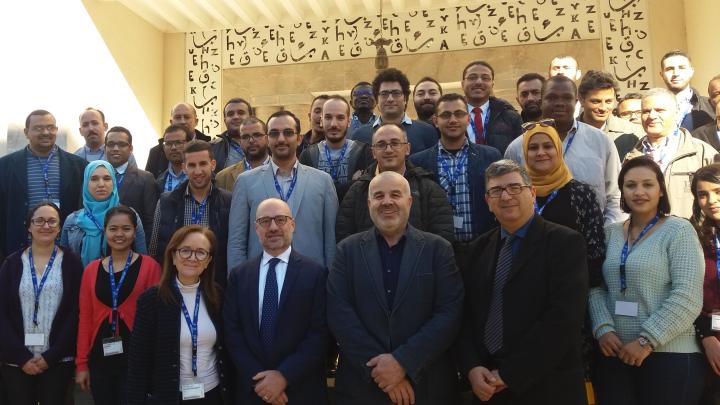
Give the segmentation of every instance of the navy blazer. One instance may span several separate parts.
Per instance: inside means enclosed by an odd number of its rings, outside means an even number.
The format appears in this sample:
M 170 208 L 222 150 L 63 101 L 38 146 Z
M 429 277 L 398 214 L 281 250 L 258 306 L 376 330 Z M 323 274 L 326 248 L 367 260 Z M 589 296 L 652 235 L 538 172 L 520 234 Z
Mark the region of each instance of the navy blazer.
M 487 204 L 485 200 L 485 188 L 484 177 L 485 171 L 490 164 L 503 158 L 496 148 L 484 145 L 479 145 L 471 142 L 469 143 L 468 170 L 468 178 L 471 195 L 472 216 L 473 224 L 475 224 L 475 234 L 479 236 L 493 228 L 495 225 L 494 216 L 490 212 Z M 414 164 L 434 174 L 439 183 L 439 177 L 437 161 L 438 155 L 438 147 L 436 146 L 417 153 L 410 156 L 410 161 Z
M 325 316 L 325 289 L 327 270 L 315 261 L 298 253 L 292 249 L 280 297 L 276 336 L 272 353 L 266 353 L 263 348 L 259 332 L 259 299 L 258 292 L 259 272 L 262 254 L 241 264 L 232 270 L 226 291 L 224 311 L 227 350 L 239 370 L 236 392 L 236 403 L 264 405 L 264 401 L 254 392 L 253 375 L 266 370 L 277 370 L 286 378 L 288 385 L 285 392 L 290 402 L 296 405 L 322 405 L 327 403 L 325 372 L 324 366 L 329 337 Z

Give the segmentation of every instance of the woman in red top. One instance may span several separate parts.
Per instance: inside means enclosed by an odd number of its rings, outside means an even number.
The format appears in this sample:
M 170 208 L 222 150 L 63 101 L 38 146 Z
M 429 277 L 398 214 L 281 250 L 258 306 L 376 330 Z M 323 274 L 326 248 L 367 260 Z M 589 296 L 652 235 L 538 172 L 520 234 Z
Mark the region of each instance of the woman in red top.
M 720 405 L 720 339 L 720 271 L 720 164 L 712 164 L 701 168 L 695 172 L 691 185 L 691 190 L 694 197 L 692 221 L 696 228 L 704 251 L 705 263 L 705 270 L 702 312 L 695 322 L 696 334 L 701 342 L 712 371 L 708 373 L 708 379 L 703 397 L 700 403 Z
M 158 263 L 149 256 L 141 255 L 132 251 L 137 225 L 136 215 L 130 208 L 120 205 L 107 211 L 104 227 L 106 240 L 111 252 L 110 256 L 92 261 L 87 267 L 83 275 L 80 291 L 80 318 L 78 331 L 76 365 L 76 382 L 85 390 L 91 389 L 95 404 L 118 405 L 123 402 L 125 377 L 127 366 L 126 354 L 135 316 L 137 298 L 148 288 L 158 284 L 162 272 Z

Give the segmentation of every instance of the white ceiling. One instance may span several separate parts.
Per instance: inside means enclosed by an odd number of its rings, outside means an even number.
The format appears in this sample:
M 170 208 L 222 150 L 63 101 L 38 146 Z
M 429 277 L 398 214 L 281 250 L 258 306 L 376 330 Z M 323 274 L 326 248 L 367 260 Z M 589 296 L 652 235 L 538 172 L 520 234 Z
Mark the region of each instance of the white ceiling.
M 466 5 L 480 5 L 480 1 L 460 0 L 104 0 L 119 2 L 163 32 L 169 33 L 201 31 L 248 26 L 255 26 L 283 24 L 341 18 L 354 18 L 380 14 L 380 2 L 382 1 L 383 14 L 406 11 L 435 9 L 439 8 Z M 500 3 L 492 0 L 483 3 Z

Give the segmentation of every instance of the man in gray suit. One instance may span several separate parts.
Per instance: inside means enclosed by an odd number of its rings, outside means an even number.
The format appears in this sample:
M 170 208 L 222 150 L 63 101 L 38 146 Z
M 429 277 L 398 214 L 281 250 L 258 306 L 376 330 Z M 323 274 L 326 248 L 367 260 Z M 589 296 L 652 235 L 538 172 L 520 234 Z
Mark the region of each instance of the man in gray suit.
M 336 377 L 336 400 L 337 405 L 356 404 L 430 404 L 443 405 L 456 403 L 457 375 L 448 350 L 457 334 L 462 314 L 463 290 L 461 276 L 456 267 L 451 244 L 439 236 L 417 230 L 408 224 L 412 198 L 408 181 L 399 173 L 388 171 L 376 175 L 369 184 L 368 205 L 374 228 L 349 236 L 340 243 L 328 279 L 328 324 L 339 345 L 341 355 Z
M 268 146 L 272 155 L 271 163 L 242 173 L 237 179 L 233 193 L 229 220 L 228 259 L 228 268 L 233 268 L 245 261 L 262 253 L 262 247 L 254 230 L 253 225 L 258 204 L 268 198 L 280 198 L 289 205 L 296 223 L 296 232 L 299 236 L 292 245 L 298 252 L 328 266 L 332 261 L 335 251 L 335 222 L 338 206 L 338 202 L 332 179 L 327 173 L 299 163 L 296 154 L 300 130 L 300 120 L 290 111 L 280 111 L 272 114 L 268 120 Z

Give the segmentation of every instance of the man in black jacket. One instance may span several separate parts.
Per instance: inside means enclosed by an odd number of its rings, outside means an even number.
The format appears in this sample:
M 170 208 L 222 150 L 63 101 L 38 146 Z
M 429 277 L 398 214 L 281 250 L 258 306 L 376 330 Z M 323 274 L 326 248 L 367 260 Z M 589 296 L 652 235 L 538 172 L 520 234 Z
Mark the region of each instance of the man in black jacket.
M 224 120 L 227 130 L 219 135 L 211 141 L 215 158 L 217 163 L 215 170 L 216 173 L 243 160 L 245 157 L 240 141 L 240 127 L 244 119 L 253 116 L 251 104 L 243 98 L 236 97 L 228 100 L 223 109 L 223 114 Z
M 204 141 L 194 140 L 187 144 L 184 155 L 184 169 L 188 176 L 188 180 L 172 191 L 162 195 L 155 209 L 150 246 L 150 255 L 162 264 L 166 247 L 175 231 L 185 225 L 198 224 L 207 227 L 214 232 L 217 243 L 214 256 L 216 281 L 222 286 L 226 286 L 227 272 L 227 249 L 228 229 L 231 194 L 226 191 L 214 186 L 212 179 L 212 172 L 215 166 L 215 162 L 210 144 Z
M 198 122 L 196 110 L 191 104 L 185 103 L 178 103 L 171 111 L 170 124 L 184 126 L 194 134 L 194 139 L 210 142 L 211 137 L 204 134 L 196 129 Z M 160 138 L 157 145 L 150 149 L 146 165 L 145 170 L 151 173 L 156 177 L 169 167 L 163 148 L 163 138 Z
M 494 70 L 488 62 L 478 60 L 470 63 L 464 69 L 461 84 L 468 102 L 467 107 L 470 114 L 470 124 L 467 128 L 468 136 L 471 142 L 493 146 L 504 154 L 505 150 L 512 140 L 522 133 L 522 119 L 515 109 L 506 101 L 492 96 L 494 84 Z
M 408 222 L 415 228 L 438 235 L 449 241 L 454 241 L 452 209 L 444 190 L 434 180 L 432 175 L 423 169 L 405 161 L 410 152 L 407 136 L 403 128 L 395 124 L 382 124 L 373 135 L 372 151 L 377 163 L 369 166 L 364 174 L 348 190 L 340 205 L 336 222 L 336 238 L 338 242 L 353 234 L 370 229 L 373 224 L 369 214 L 368 205 L 369 198 L 368 189 L 370 181 L 378 174 L 385 171 L 394 171 L 404 176 L 410 184 L 413 201 Z
M 720 150 L 720 75 L 717 75 L 711 79 L 708 86 L 709 101 L 715 112 L 715 120 L 692 131 L 692 136 L 712 145 L 716 150 Z

